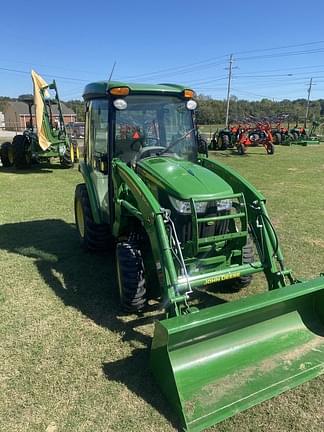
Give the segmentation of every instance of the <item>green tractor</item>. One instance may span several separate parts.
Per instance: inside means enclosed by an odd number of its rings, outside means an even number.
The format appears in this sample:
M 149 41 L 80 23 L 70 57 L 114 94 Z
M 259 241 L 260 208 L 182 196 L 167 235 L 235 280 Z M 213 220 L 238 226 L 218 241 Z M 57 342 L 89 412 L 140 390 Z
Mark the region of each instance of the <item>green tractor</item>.
M 232 149 L 235 147 L 236 141 L 236 135 L 228 128 L 224 128 L 219 131 L 217 130 L 213 135 L 210 143 L 210 147 L 208 147 L 212 150 L 226 150 L 230 148 Z
M 75 214 L 77 228 L 82 246 L 93 251 L 111 250 L 116 252 L 116 274 L 121 307 L 131 313 L 139 313 L 155 301 L 165 312 L 165 319 L 156 321 L 150 356 L 150 367 L 159 386 L 178 415 L 185 430 L 198 431 L 302 383 L 324 372 L 324 276 L 305 282 L 296 281 L 290 270 L 286 268 L 276 233 L 267 213 L 264 196 L 235 171 L 220 162 L 208 159 L 207 144 L 199 141 L 193 114 L 196 104 L 193 91 L 179 85 L 164 84 L 156 85 L 133 84 L 109 81 L 92 83 L 86 86 L 84 93 L 86 112 L 85 154 L 79 168 L 85 182 L 77 185 L 75 195 Z M 219 289 L 231 291 L 247 288 L 254 274 L 264 272 L 268 287 L 266 292 L 230 302 L 205 307 L 205 294 Z
M 37 74 L 33 70 L 32 75 L 34 86 L 34 96 L 27 96 L 20 98 L 20 101 L 27 103 L 29 108 L 29 119 L 28 126 L 24 131 L 22 135 L 16 135 L 11 143 L 9 142 L 4 143 L 1 147 L 0 155 L 3 166 L 7 167 L 14 166 L 20 169 L 29 168 L 35 162 L 48 162 L 53 158 L 58 158 L 63 168 L 71 168 L 78 157 L 79 150 L 76 142 L 71 140 L 66 130 L 57 88 L 55 80 L 49 85 Z M 58 110 L 58 122 L 54 122 L 52 110 L 53 105 L 56 105 Z M 36 129 L 33 120 L 32 108 L 35 104 L 36 112 Z M 54 96 L 50 97 L 49 89 L 54 92 Z

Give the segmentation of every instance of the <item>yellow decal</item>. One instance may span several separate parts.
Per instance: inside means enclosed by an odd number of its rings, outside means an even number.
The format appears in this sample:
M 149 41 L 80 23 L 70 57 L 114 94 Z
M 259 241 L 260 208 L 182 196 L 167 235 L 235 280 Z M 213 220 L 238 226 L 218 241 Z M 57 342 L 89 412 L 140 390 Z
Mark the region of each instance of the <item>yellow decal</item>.
M 226 274 L 210 278 L 206 279 L 204 283 L 204 285 L 207 285 L 220 282 L 231 279 L 240 277 L 240 272 L 235 272 L 237 273 Z

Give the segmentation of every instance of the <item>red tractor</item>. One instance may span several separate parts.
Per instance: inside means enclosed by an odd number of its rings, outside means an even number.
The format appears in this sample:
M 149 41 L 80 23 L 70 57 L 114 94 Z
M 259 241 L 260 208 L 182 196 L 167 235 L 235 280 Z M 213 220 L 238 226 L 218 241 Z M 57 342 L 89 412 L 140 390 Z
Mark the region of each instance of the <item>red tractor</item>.
M 246 146 L 256 146 L 263 145 L 268 155 L 269 154 L 274 154 L 274 150 L 273 137 L 271 131 L 271 126 L 269 122 L 262 121 L 264 122 L 259 121 L 253 125 L 249 124 L 239 127 L 239 132 L 237 140 L 237 147 L 238 153 L 242 155 L 246 153 Z

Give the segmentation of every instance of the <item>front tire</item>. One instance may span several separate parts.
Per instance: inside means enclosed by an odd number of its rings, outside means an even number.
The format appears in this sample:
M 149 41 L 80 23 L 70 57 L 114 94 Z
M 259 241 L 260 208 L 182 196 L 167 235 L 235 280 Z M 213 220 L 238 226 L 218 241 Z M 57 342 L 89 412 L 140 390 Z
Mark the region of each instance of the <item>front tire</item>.
M 141 252 L 136 242 L 129 241 L 127 242 L 121 242 L 117 244 L 116 253 L 117 282 L 121 305 L 124 310 L 128 312 L 141 312 L 145 307 L 147 302 L 143 260 L 141 254 Z
M 253 242 L 251 238 L 249 236 L 246 244 L 243 248 L 242 253 L 243 254 L 242 261 L 243 264 L 249 264 L 253 263 L 254 259 L 254 253 Z M 231 283 L 231 289 L 236 292 L 250 285 L 252 281 L 252 275 L 245 275 L 247 276 L 242 276 L 232 280 Z
M 242 143 L 240 143 L 237 148 L 238 154 L 241 155 L 245 155 L 246 151 L 246 146 Z
M 1 145 L 0 153 L 0 157 L 3 167 L 10 167 L 13 165 L 14 161 L 14 156 L 13 147 L 11 143 L 10 142 L 6 142 Z
M 77 184 L 75 192 L 74 208 L 75 212 L 75 219 L 81 245 L 86 249 L 92 251 L 104 251 L 109 249 L 112 241 L 110 234 L 109 228 L 107 224 L 95 224 L 93 217 L 89 197 L 85 184 Z

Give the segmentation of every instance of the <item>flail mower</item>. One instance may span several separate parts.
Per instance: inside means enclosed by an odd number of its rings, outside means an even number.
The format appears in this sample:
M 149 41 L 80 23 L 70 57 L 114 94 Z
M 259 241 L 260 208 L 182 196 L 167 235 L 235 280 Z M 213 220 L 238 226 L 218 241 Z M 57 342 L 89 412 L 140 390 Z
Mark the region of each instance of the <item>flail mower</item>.
M 71 168 L 79 156 L 79 152 L 77 142 L 70 139 L 66 130 L 57 88 L 55 81 L 48 85 L 36 72 L 32 71 L 32 78 L 34 86 L 34 97 L 24 97 L 20 99 L 23 102 L 27 103 L 29 108 L 29 123 L 22 135 L 16 135 L 11 143 L 7 142 L 1 146 L 0 155 L 3 166 L 7 167 L 14 166 L 17 168 L 28 168 L 35 162 L 41 162 L 45 161 L 49 162 L 51 158 L 58 158 L 63 168 Z M 57 106 L 59 117 L 57 124 L 55 124 L 52 113 L 52 109 L 53 105 Z M 33 116 L 32 107 L 35 106 L 36 129 L 33 120 Z M 51 97 L 50 91 L 54 91 L 54 96 Z
M 75 214 L 77 228 L 82 246 L 91 250 L 115 250 L 117 283 L 122 308 L 130 313 L 145 312 L 149 299 L 154 299 L 165 312 L 165 319 L 156 322 L 150 355 L 150 368 L 155 379 L 187 431 L 200 431 L 237 413 L 324 373 L 324 276 L 305 282 L 298 281 L 286 266 L 275 230 L 268 215 L 264 196 L 233 169 L 208 157 L 206 144 L 199 141 L 193 115 L 196 104 L 193 91 L 182 86 L 169 84 L 147 85 L 111 81 L 87 84 L 84 93 L 86 113 L 85 159 L 79 164 L 84 183 L 77 185 L 75 193 Z M 247 289 L 253 275 L 264 272 L 267 283 L 267 292 L 206 308 L 200 300 L 201 291 Z
M 304 146 L 311 145 L 316 145 L 320 144 L 320 140 L 318 138 L 315 133 L 318 123 L 314 120 L 310 129 L 306 129 L 305 127 L 298 127 L 298 124 L 294 125 L 296 126 L 290 130 L 290 134 L 293 138 L 289 143 L 289 144 L 296 145 L 300 145 Z
M 276 126 L 272 128 L 273 140 L 274 144 L 279 144 L 288 146 L 291 145 L 301 145 L 303 146 L 320 144 L 320 140 L 316 134 L 316 129 L 320 123 L 313 121 L 310 129 L 306 129 L 305 127 L 298 127 L 298 120 L 293 128 L 289 128 L 289 114 L 287 114 L 278 118 Z M 287 127 L 282 125 L 283 120 L 288 122 Z

